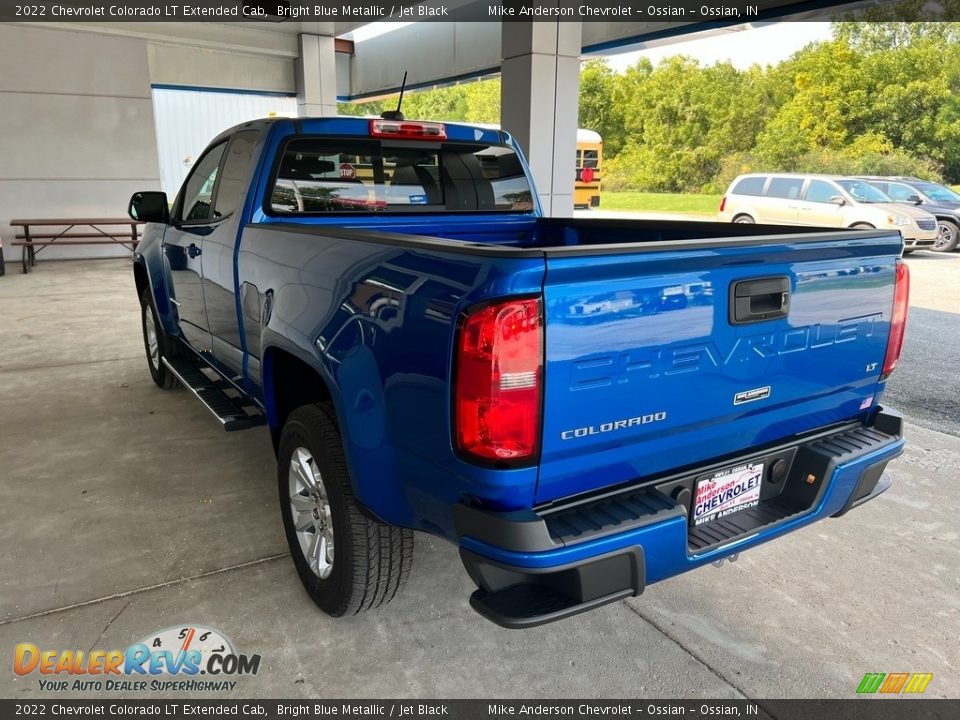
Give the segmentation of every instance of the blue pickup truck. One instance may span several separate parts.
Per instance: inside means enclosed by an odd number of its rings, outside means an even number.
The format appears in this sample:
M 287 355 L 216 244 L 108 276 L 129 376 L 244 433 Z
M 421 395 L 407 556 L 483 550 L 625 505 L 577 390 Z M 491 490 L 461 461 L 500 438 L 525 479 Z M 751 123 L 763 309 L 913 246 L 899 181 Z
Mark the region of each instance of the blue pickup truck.
M 899 233 L 686 222 L 544 218 L 522 154 L 508 133 L 490 128 L 391 119 L 321 118 L 257 120 L 226 131 L 200 156 L 172 205 L 162 192 L 139 192 L 131 198 L 130 215 L 148 223 L 133 259 L 148 367 L 157 386 L 186 386 L 229 431 L 267 424 L 275 448 L 281 514 L 296 570 L 312 600 L 332 617 L 352 614 L 388 603 L 403 586 L 411 566 L 414 529 L 455 541 L 467 572 L 477 587 L 469 602 L 481 615 L 505 627 L 532 627 L 641 593 L 647 584 L 723 559 L 824 518 L 839 516 L 887 490 L 886 463 L 903 452 L 902 418 L 879 401 L 898 359 L 906 320 L 908 280 Z

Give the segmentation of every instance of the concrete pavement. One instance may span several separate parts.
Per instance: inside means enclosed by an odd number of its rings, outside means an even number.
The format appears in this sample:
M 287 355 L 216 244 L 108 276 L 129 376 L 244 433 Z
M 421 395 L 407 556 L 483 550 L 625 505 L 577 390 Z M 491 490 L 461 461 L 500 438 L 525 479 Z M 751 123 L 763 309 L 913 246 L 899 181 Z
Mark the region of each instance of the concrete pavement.
M 933 672 L 926 695 L 960 697 L 960 496 L 960 437 L 910 423 L 908 453 L 889 468 L 896 485 L 881 498 L 839 520 L 827 520 L 746 554 L 720 569 L 708 567 L 650 587 L 643 595 L 567 621 L 524 632 L 504 631 L 477 616 L 465 602 L 472 588 L 452 545 L 418 534 L 413 574 L 402 598 L 375 613 L 336 622 L 317 611 L 300 588 L 286 551 L 276 501 L 273 456 L 265 429 L 225 434 L 186 391 L 162 392 L 151 383 L 142 353 L 137 303 L 128 261 L 41 262 L 32 276 L 11 273 L 0 279 L 0 521 L 5 541 L 0 556 L 0 697 L 43 697 L 35 676 L 19 679 L 10 671 L 14 645 L 27 640 L 49 649 L 120 649 L 160 628 L 196 622 L 222 630 L 240 651 L 264 656 L 259 675 L 242 680 L 234 695 L 270 697 L 537 697 L 851 697 L 864 672 Z M 960 276 L 960 262 L 943 256 L 930 262 L 910 260 L 916 299 L 922 286 L 939 302 Z M 913 372 L 907 354 L 897 379 Z M 956 319 L 960 307 L 935 309 Z

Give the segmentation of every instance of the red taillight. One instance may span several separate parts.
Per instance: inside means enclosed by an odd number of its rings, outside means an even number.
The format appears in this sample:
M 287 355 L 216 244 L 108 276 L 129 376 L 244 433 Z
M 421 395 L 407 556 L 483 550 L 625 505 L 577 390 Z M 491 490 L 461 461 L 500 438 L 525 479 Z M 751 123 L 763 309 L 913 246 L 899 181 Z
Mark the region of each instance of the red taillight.
M 369 125 L 369 134 L 373 137 L 382 137 L 402 139 L 421 139 L 446 140 L 447 136 L 444 123 L 413 122 L 377 119 L 371 119 Z
M 881 381 L 887 378 L 897 366 L 901 352 L 904 336 L 908 311 L 909 293 L 909 272 L 908 267 L 902 260 L 898 260 L 896 267 L 896 276 L 894 301 L 887 346 L 881 377 Z
M 460 324 L 457 338 L 454 401 L 454 437 L 458 451 L 483 460 L 512 462 L 535 458 L 539 449 L 543 354 L 541 306 L 539 299 L 522 299 L 495 303 L 468 312 Z
M 723 212 L 724 211 L 727 198 L 726 196 L 723 196 L 719 207 L 719 212 Z

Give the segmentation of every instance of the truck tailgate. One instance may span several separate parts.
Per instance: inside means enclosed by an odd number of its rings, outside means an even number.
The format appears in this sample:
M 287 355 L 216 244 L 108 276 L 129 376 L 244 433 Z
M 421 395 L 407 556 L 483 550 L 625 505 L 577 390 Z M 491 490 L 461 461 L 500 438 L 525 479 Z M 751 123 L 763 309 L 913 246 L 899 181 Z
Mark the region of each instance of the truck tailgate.
M 901 243 L 898 233 L 825 233 L 814 240 L 789 235 L 757 237 L 734 243 L 670 243 L 614 249 L 586 248 L 548 254 L 544 293 L 546 367 L 541 462 L 536 498 L 538 503 L 640 480 L 865 415 L 876 401 L 893 305 L 896 261 Z

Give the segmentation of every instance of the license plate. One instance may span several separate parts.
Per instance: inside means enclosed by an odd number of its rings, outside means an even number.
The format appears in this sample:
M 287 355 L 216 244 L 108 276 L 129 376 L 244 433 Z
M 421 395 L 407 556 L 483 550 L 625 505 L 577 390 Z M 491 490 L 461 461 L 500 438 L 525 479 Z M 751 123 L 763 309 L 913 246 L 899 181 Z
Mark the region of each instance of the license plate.
M 699 480 L 695 489 L 692 516 L 694 527 L 718 520 L 748 508 L 756 506 L 759 502 L 764 468 L 764 463 L 748 463 L 719 471 L 713 475 Z

